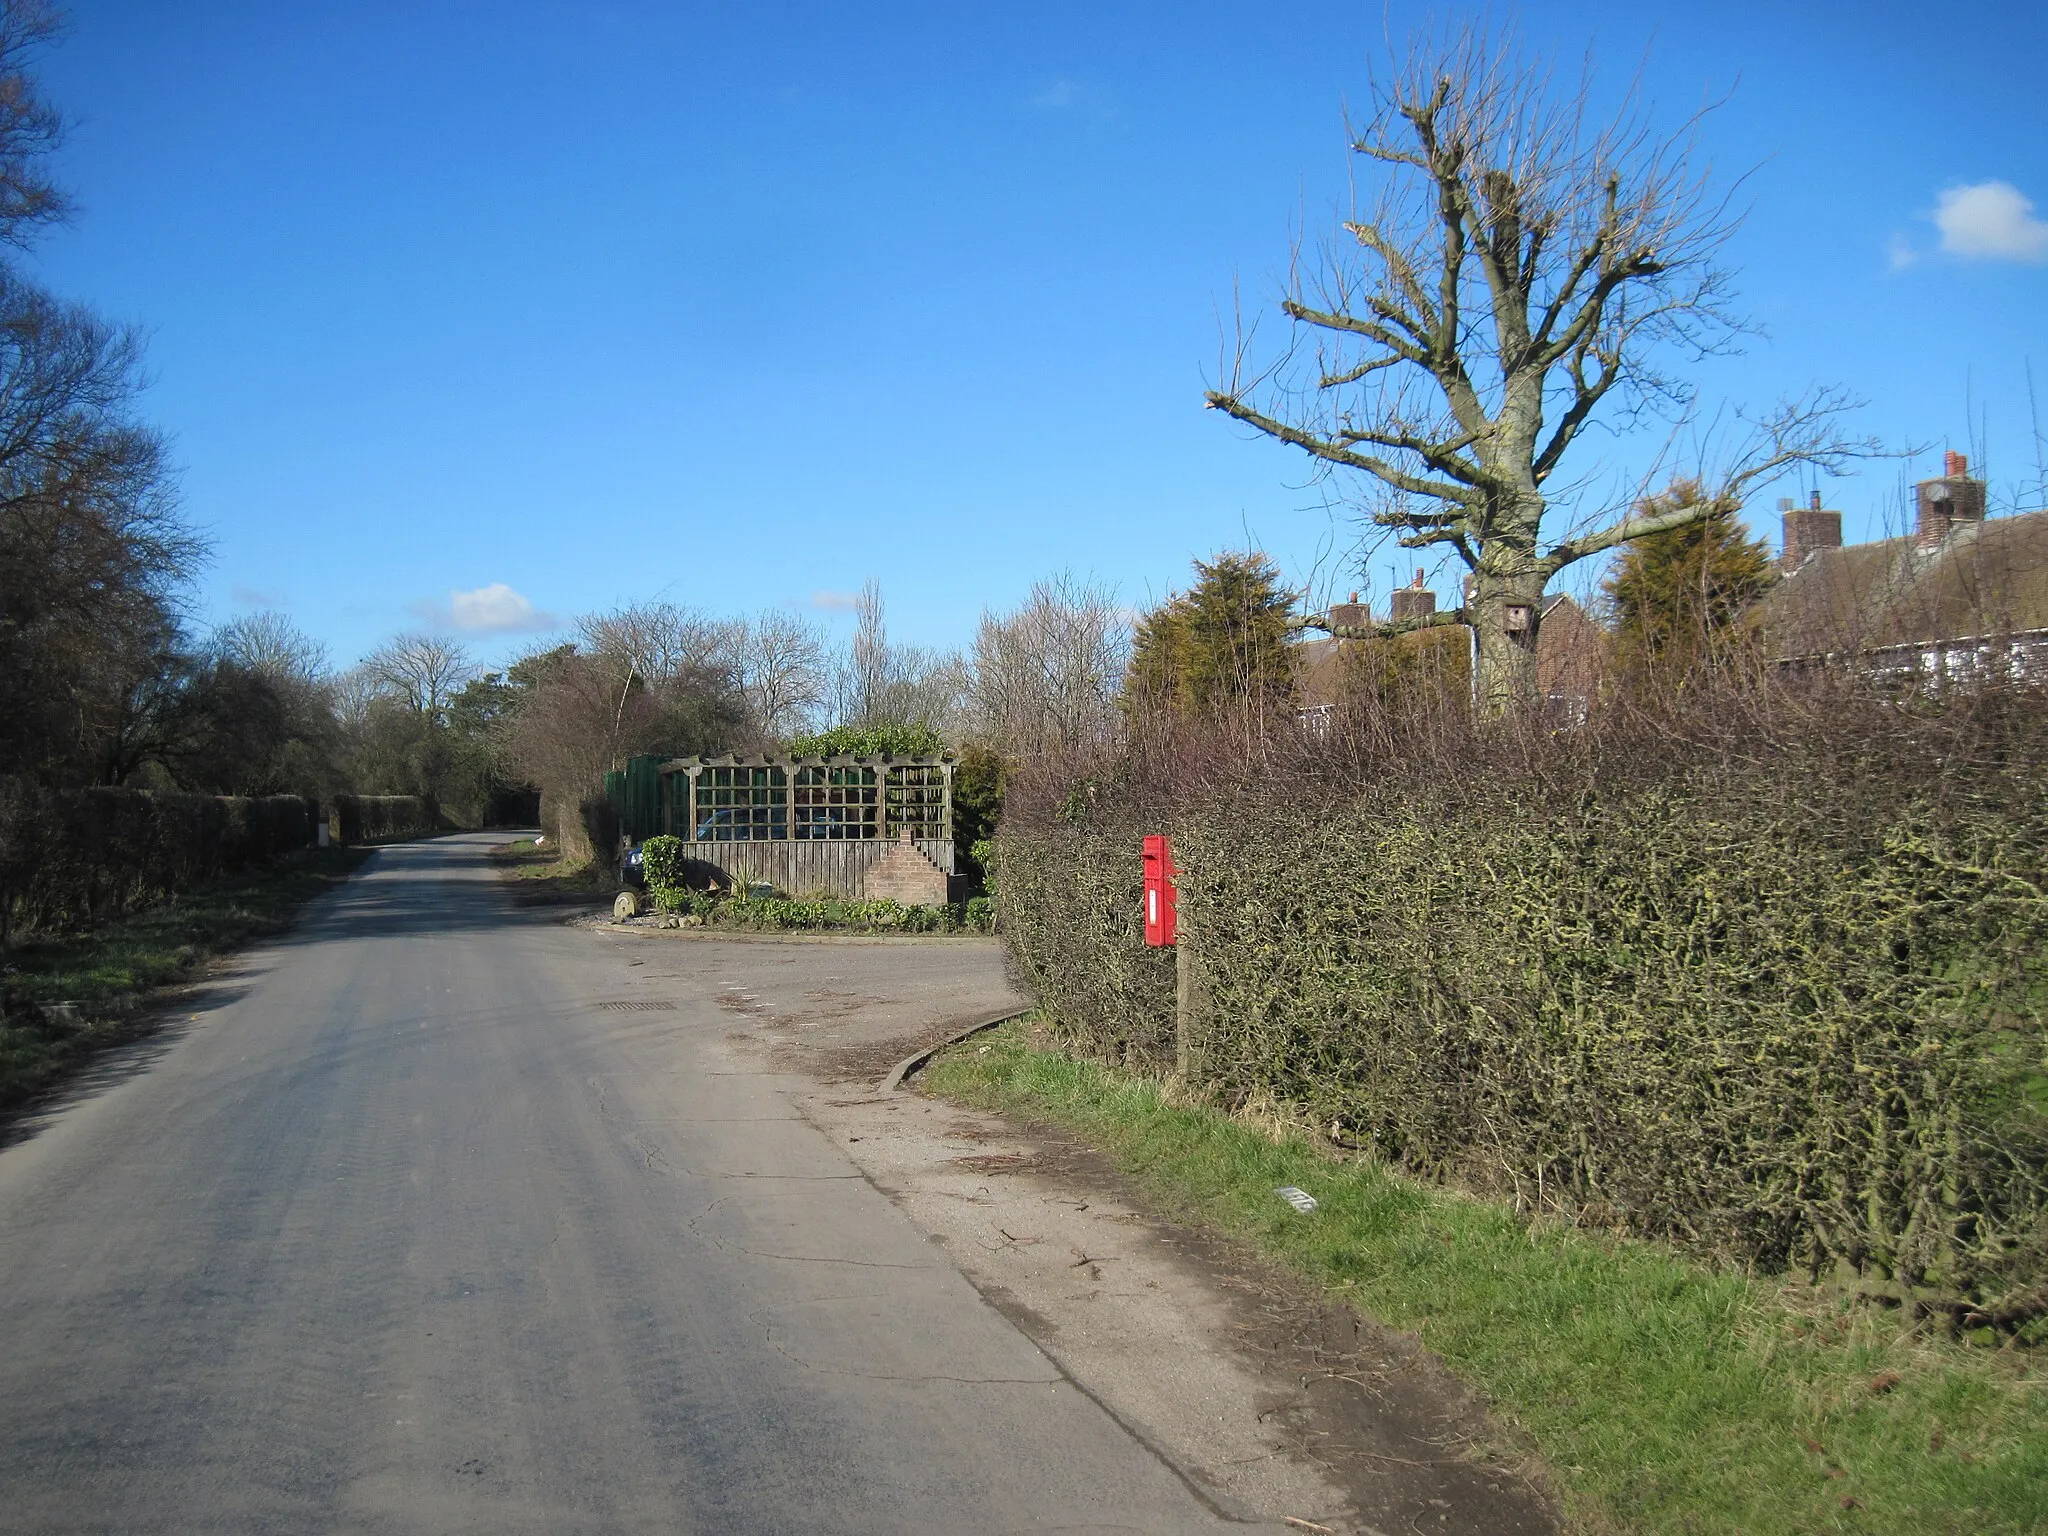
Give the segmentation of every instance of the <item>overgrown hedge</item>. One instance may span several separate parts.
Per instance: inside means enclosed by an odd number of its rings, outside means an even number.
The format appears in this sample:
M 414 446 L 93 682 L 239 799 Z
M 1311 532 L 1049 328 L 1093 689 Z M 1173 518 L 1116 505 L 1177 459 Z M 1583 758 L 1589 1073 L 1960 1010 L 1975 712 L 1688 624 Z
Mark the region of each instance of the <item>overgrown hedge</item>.
M 74 929 L 130 911 L 220 875 L 253 867 L 315 841 L 319 812 L 316 800 L 292 796 L 249 798 L 164 794 L 109 788 L 55 791 L 18 778 L 0 779 L 0 935 Z
M 1139 836 L 1161 830 L 1175 836 L 1183 944 L 1200 980 L 1182 1058 L 1192 1080 L 1231 1104 L 1275 1102 L 1395 1162 L 1764 1268 L 1849 1269 L 1910 1304 L 1965 1321 L 2011 1322 L 2048 1312 L 2048 1056 L 2048 753 L 2026 740 L 1993 742 L 1965 762 L 1933 745 L 1865 754 L 1819 749 L 1707 755 L 1635 775 L 1442 773 L 1368 784 L 1306 783 L 1169 796 L 1129 787 L 1008 828 L 998 842 L 1000 923 L 1016 968 L 1057 1030 L 1082 1051 L 1167 1074 L 1176 1064 L 1175 957 L 1141 943 Z
M 333 842 L 345 846 L 435 831 L 441 821 L 438 803 L 432 795 L 406 796 L 370 796 L 345 794 L 334 797 L 330 825 Z

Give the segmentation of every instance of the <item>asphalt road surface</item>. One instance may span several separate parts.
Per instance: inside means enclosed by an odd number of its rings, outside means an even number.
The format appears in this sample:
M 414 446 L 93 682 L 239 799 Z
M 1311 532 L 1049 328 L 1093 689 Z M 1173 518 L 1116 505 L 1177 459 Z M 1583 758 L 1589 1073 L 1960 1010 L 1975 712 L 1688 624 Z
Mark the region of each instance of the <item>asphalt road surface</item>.
M 730 963 L 650 997 L 620 947 L 512 907 L 483 857 L 489 837 L 389 847 L 285 941 L 254 952 L 123 1070 L 0 1151 L 0 1529 L 11 1532 L 1171 1532 L 1234 1530 L 981 1297 L 930 1242 L 792 1107 L 797 1084 L 731 1044 Z

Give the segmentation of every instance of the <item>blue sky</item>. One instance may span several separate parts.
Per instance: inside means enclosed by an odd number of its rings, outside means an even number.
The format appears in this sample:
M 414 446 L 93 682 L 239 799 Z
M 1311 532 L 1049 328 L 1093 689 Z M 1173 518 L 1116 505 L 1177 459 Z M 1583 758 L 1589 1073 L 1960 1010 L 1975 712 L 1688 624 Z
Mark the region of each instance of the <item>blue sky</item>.
M 1353 535 L 1296 458 L 1200 409 L 1233 281 L 1255 302 L 1271 298 L 1296 219 L 1328 225 L 1348 176 L 1342 120 L 1387 32 L 1405 33 L 1420 8 L 1334 5 L 909 5 L 175 4 L 77 0 L 70 35 L 44 62 L 48 91 L 78 121 L 61 163 L 83 211 L 33 258 L 47 283 L 151 332 L 149 416 L 173 438 L 187 514 L 216 540 L 200 615 L 282 606 L 344 661 L 432 613 L 496 659 L 529 645 L 547 619 L 656 595 L 730 612 L 786 603 L 812 612 L 879 576 L 900 639 L 951 646 L 1053 569 L 1095 573 L 1140 605 L 1184 581 L 1191 557 L 1256 541 L 1297 577 L 1358 586 L 1334 555 Z M 1757 407 L 1830 380 L 1868 401 L 1856 425 L 1887 443 L 1986 448 L 1994 482 L 2033 477 L 2025 369 L 2048 381 L 2048 8 L 2027 4 L 1593 4 L 1525 6 L 1523 33 L 1619 85 L 1648 53 L 1645 89 L 1667 120 L 1723 95 L 1705 143 L 1751 210 L 1731 249 L 1746 310 L 1770 335 L 1700 373 L 1708 397 Z M 1902 477 L 1893 462 L 1824 488 L 1855 538 L 1878 532 Z M 1650 445 L 1589 437 L 1584 466 L 1627 470 Z M 1947 235 L 1934 219 L 1945 191 L 2010 187 L 1951 203 Z M 1399 553 L 1376 556 L 1367 583 L 1383 590 Z

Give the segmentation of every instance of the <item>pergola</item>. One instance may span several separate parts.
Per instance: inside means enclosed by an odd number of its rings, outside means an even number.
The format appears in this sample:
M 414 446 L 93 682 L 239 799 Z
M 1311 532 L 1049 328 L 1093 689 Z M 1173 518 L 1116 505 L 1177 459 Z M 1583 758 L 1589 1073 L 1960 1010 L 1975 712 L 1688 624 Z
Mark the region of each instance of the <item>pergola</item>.
M 899 757 L 886 755 L 789 758 L 738 755 L 671 759 L 660 764 L 662 829 L 692 843 L 777 842 L 840 843 L 903 838 L 951 846 L 953 761 L 944 757 Z

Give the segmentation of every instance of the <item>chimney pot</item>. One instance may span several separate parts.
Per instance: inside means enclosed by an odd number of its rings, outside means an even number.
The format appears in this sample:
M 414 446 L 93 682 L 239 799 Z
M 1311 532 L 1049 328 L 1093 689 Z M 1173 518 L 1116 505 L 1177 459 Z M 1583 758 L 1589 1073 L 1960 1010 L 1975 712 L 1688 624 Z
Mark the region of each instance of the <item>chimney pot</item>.
M 1967 455 L 1948 450 L 1944 455 L 1944 478 L 1961 478 L 1967 475 L 1968 469 Z
M 1822 510 L 1822 503 L 1820 491 L 1816 490 L 1811 493 L 1811 509 L 1817 511 Z

